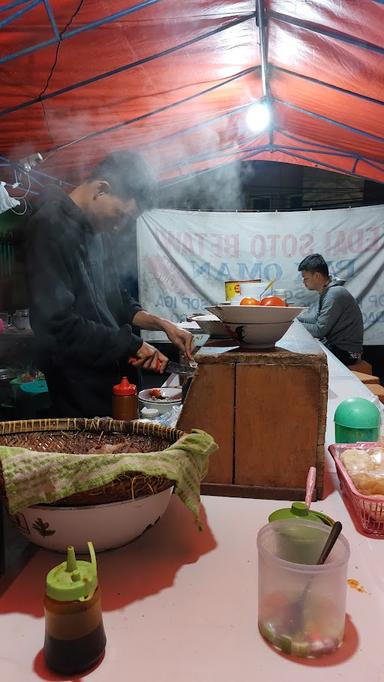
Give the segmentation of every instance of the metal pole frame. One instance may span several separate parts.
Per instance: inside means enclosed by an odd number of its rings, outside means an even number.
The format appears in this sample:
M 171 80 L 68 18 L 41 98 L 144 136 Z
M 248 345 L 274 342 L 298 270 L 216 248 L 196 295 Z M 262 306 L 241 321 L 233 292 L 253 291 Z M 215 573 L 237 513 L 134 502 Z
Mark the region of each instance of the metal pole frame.
M 236 157 L 248 152 L 248 148 L 242 149 L 234 148 L 229 144 L 225 147 L 221 147 L 220 150 L 211 150 L 190 156 L 174 164 L 169 164 L 161 167 L 161 171 L 175 170 L 184 166 L 198 162 L 211 159 L 212 157 L 216 158 L 225 157 L 229 155 Z M 271 149 L 269 143 L 256 148 L 255 149 L 263 151 L 268 151 Z M 261 132 L 257 137 L 265 135 L 265 132 Z
M 284 145 L 273 145 L 269 144 L 269 151 L 297 151 L 307 153 L 318 153 L 328 156 L 339 156 L 345 158 L 349 158 L 355 162 L 355 167 L 360 160 L 378 170 L 384 172 L 384 166 L 376 165 L 373 161 L 366 157 L 339 148 L 310 141 L 304 139 L 288 133 L 278 127 L 276 131 L 300 143 L 311 144 L 313 148 L 309 149 L 305 147 Z M 253 105 L 253 103 L 242 106 L 231 111 L 203 122 L 182 130 L 150 143 L 141 147 L 142 150 L 147 150 L 169 142 L 170 140 L 190 133 L 195 130 L 209 125 L 221 119 L 237 114 Z M 200 160 L 204 157 L 192 157 L 194 160 Z M 268 150 L 264 144 L 263 151 Z M 242 149 L 240 153 L 244 153 Z
M 310 144 L 313 147 L 317 147 L 311 151 L 322 153 L 325 153 L 321 151 L 325 149 L 328 153 L 332 153 L 339 156 L 349 156 L 357 159 L 371 165 L 375 168 L 384 172 L 384 162 L 377 161 L 367 157 L 332 146 L 314 142 L 294 135 L 283 130 L 277 127 L 276 131 L 293 140 L 300 143 Z M 305 151 L 310 151 L 306 149 Z
M 31 189 L 31 187 L 29 190 L 26 188 L 20 185 L 19 186 L 17 189 L 20 191 L 27 192 L 29 196 L 29 194 L 30 194 L 38 196 L 39 192 L 36 191 Z M 5 186 L 11 188 L 12 190 L 12 185 L 9 183 L 5 182 Z M 18 199 L 21 197 L 16 196 L 13 198 Z
M 50 4 L 49 0 L 43 0 L 44 5 L 53 30 L 57 41 L 59 42 L 61 39 L 61 35 L 56 22 L 54 15 L 53 10 Z
M 194 173 L 187 174 L 179 177 L 174 180 L 167 180 L 160 182 L 160 188 L 168 188 L 185 181 L 191 180 L 191 179 L 209 172 L 212 172 L 220 168 L 228 167 L 237 161 L 232 160 L 230 161 L 226 161 L 209 168 L 198 171 Z M 253 153 L 256 155 L 259 153 L 262 153 L 266 150 L 261 148 Z M 242 160 L 252 160 L 247 158 Z
M 164 181 L 159 184 L 163 188 L 171 187 L 182 182 L 189 181 L 195 177 L 233 164 L 236 162 L 232 160 L 200 171 L 182 176 L 174 180 Z M 349 172 L 332 165 L 323 163 L 310 158 L 306 159 L 300 155 L 295 154 L 291 154 L 288 152 L 281 152 L 288 156 L 299 159 L 306 160 L 318 166 L 324 166 L 327 170 L 331 170 L 353 177 L 360 177 L 364 179 L 373 180 L 368 176 Z M 268 144 L 265 148 L 261 148 L 257 149 L 245 156 L 241 160 L 242 162 L 253 161 L 255 156 L 257 156 L 262 153 L 269 152 L 273 154 L 274 151 L 280 151 L 275 145 L 272 150 Z M 384 185 L 384 178 L 383 181 L 376 180 L 374 181 Z M 271 160 L 272 164 L 274 162 L 272 158 Z
M 349 131 L 363 136 L 369 139 L 380 142 L 384 143 L 384 138 L 376 135 L 348 125 L 335 120 L 324 115 L 314 113 L 310 110 L 304 109 L 298 106 L 278 98 L 273 98 L 273 101 L 304 114 L 316 119 L 321 120 Z
M 309 152 L 309 153 L 319 151 L 315 150 L 302 149 L 298 147 L 293 147 L 266 144 L 252 149 L 231 150 L 230 148 L 222 154 L 218 153 L 214 157 L 226 156 L 230 155 L 234 156 L 239 155 L 241 161 L 252 160 L 253 156 L 266 152 L 273 154 L 273 152 L 279 152 L 293 158 L 304 160 L 327 169 L 351 176 L 366 178 L 369 176 L 356 174 L 357 165 L 361 161 L 384 173 L 384 168 L 379 167 L 362 157 L 356 157 L 351 154 L 339 154 L 353 161 L 352 169 L 348 170 L 334 164 L 330 164 L 324 161 L 318 160 L 305 155 L 294 153 L 298 151 Z M 210 152 L 192 156 L 176 164 L 163 167 L 161 171 L 171 170 L 175 170 L 184 166 L 212 158 Z M 205 171 L 199 171 L 195 174 L 191 173 L 183 177 L 183 179 L 206 172 L 214 169 L 210 168 Z M 236 163 L 236 158 L 219 166 L 232 163 Z M 161 183 L 161 186 L 168 186 L 167 184 Z M 377 180 L 384 185 L 384 178 L 383 181 Z M 331 150 L 327 154 L 332 155 Z M 260 136 L 265 134 L 263 131 Z
M 79 138 L 50 149 L 46 153 L 48 157 L 75 144 L 86 141 L 103 134 L 113 132 L 128 125 L 136 123 L 183 104 L 215 91 L 220 88 L 224 87 L 232 82 L 252 73 L 256 71 L 259 67 L 250 67 L 225 80 L 220 83 L 205 89 L 199 92 L 177 101 L 128 120 L 119 123 L 101 130 L 91 132 Z
M 0 64 L 13 60 L 49 46 L 57 44 L 57 42 L 69 39 L 82 33 L 112 22 L 125 16 L 158 3 L 162 0 L 143 0 L 143 1 L 129 8 L 120 11 L 103 18 L 67 31 L 62 36 L 61 34 L 59 40 L 55 37 L 41 42 L 4 56 L 0 58 Z M 38 0 L 40 3 L 42 0 Z
M 272 120 L 269 132 L 269 143 L 273 145 L 273 127 L 272 104 L 271 92 L 270 88 L 269 77 L 268 48 L 268 41 L 266 17 L 266 12 L 264 2 L 264 0 L 256 0 L 256 20 L 259 32 L 259 47 L 261 67 L 261 75 L 262 79 L 263 95 L 268 106 L 270 108 Z
M 71 188 L 73 188 L 73 184 L 67 182 L 59 178 L 33 168 L 29 173 L 32 180 L 35 181 L 42 186 L 44 186 L 38 179 L 33 176 L 38 175 L 49 180 L 53 180 L 53 181 L 62 185 L 66 185 Z M 25 173 L 24 169 L 16 162 L 14 162 L 2 155 L 0 155 L 1 166 L 4 167 L 12 168 L 15 174 L 15 182 L 19 181 L 16 175 L 16 171 L 21 171 Z
M 46 100 L 62 95 L 79 88 L 84 87 L 104 79 L 137 67 L 162 57 L 167 56 L 184 48 L 190 46 L 203 40 L 247 21 L 253 18 L 256 14 L 252 13 L 241 18 L 230 22 L 175 46 L 135 61 L 78 82 L 45 94 L 43 96 L 30 99 L 15 106 L 0 110 L 0 117 L 28 107 Z M 48 0 L 42 0 L 48 4 Z
M 312 152 L 327 156 L 337 156 L 347 158 L 356 159 L 360 159 L 361 157 L 351 152 L 347 152 L 335 150 L 322 150 L 317 148 L 315 149 L 311 149 L 304 147 L 285 145 L 277 144 L 279 145 L 274 145 L 281 150 L 289 149 L 295 151 L 307 152 L 312 153 Z
M 147 150 L 161 145 L 167 143 L 171 140 L 182 136 L 187 135 L 196 130 L 206 127 L 211 124 L 234 115 L 238 114 L 254 105 L 253 101 L 252 103 L 239 106 L 229 111 L 197 124 L 191 126 L 170 134 L 146 144 L 141 145 L 137 148 L 144 150 Z
M 279 152 L 291 157 L 307 161 L 316 165 L 317 166 L 322 166 L 328 170 L 336 171 L 342 174 L 347 175 L 353 177 L 359 177 L 365 179 L 372 180 L 372 178 L 366 175 L 349 171 L 333 165 L 313 159 L 309 157 L 305 157 L 299 154 L 296 154 L 285 151 Z M 271 153 L 280 151 L 277 145 L 272 148 Z M 243 161 L 252 160 L 252 154 L 250 157 L 246 157 L 241 160 Z M 375 179 L 374 181 L 384 185 L 384 177 L 383 180 L 379 180 Z M 273 161 L 273 159 L 270 160 Z
M 302 28 L 336 40 L 356 46 L 379 54 L 384 55 L 384 48 L 373 43 L 349 35 L 333 29 L 329 29 L 309 21 L 271 10 L 269 14 L 270 17 L 278 21 Z
M 283 149 L 281 150 L 277 147 L 273 151 L 280 151 L 280 153 L 285 154 L 288 156 L 306 161 L 314 164 L 317 166 L 322 166 L 328 169 L 333 170 L 339 172 L 343 174 L 351 175 L 355 175 L 352 170 L 349 171 L 335 165 L 320 161 L 316 159 L 299 154 L 290 152 Z
M 30 1 L 31 0 L 14 0 L 14 1 L 0 7 L 0 12 L 7 11 L 26 3 Z
M 351 90 L 340 87 L 328 82 L 296 72 L 284 68 L 279 66 L 269 65 L 272 70 L 287 74 L 291 76 L 296 77 L 301 79 L 333 90 L 342 94 L 346 94 L 353 97 L 381 106 L 384 106 L 384 101 L 359 93 L 355 92 Z
M 11 23 L 38 5 L 41 4 L 42 0 L 30 0 L 29 5 L 18 10 L 15 13 L 0 21 L 0 29 Z

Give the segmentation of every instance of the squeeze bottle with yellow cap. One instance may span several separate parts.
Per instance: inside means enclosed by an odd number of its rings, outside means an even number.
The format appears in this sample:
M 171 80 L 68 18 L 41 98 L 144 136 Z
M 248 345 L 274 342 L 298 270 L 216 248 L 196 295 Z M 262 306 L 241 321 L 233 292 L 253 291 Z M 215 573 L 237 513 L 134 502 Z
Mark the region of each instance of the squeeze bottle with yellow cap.
M 46 580 L 46 592 L 44 601 L 45 619 L 45 633 L 44 652 L 47 665 L 51 670 L 64 675 L 74 675 L 85 671 L 94 665 L 104 653 L 106 640 L 102 618 L 100 591 L 98 585 L 96 557 L 92 542 L 88 542 L 91 562 L 77 561 L 73 546 L 67 547 L 67 559 L 48 573 Z

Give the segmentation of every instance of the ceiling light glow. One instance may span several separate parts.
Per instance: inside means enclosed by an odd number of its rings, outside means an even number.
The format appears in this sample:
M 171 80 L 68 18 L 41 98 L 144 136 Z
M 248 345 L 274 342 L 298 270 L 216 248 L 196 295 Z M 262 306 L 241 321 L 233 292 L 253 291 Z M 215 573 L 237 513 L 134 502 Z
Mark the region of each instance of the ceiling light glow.
M 267 102 L 260 102 L 251 106 L 248 110 L 246 117 L 246 122 L 250 130 L 255 133 L 259 133 L 262 132 L 268 128 L 271 122 L 271 112 L 270 107 Z

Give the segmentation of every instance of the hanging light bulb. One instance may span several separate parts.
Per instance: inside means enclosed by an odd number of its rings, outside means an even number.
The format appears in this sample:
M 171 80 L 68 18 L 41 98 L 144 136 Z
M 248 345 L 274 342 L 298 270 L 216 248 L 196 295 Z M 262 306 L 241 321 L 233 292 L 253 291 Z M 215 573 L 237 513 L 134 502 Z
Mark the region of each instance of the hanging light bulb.
M 271 122 L 271 112 L 269 104 L 265 101 L 261 101 L 263 102 L 258 102 L 251 106 L 249 108 L 246 115 L 246 122 L 250 130 L 255 133 L 259 133 L 262 132 L 268 128 Z
M 18 161 L 18 165 L 23 168 L 23 170 L 27 173 L 29 173 L 32 169 L 34 167 L 39 163 L 43 162 L 43 156 L 38 152 L 36 152 Z

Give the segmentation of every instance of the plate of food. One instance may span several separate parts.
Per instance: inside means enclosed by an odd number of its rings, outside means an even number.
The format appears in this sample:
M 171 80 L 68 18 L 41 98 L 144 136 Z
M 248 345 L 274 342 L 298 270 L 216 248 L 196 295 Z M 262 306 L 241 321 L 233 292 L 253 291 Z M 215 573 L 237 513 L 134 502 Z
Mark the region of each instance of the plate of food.
M 139 392 L 139 399 L 142 407 L 156 408 L 161 414 L 172 407 L 181 404 L 182 398 L 182 391 L 181 387 L 164 387 L 145 389 Z

